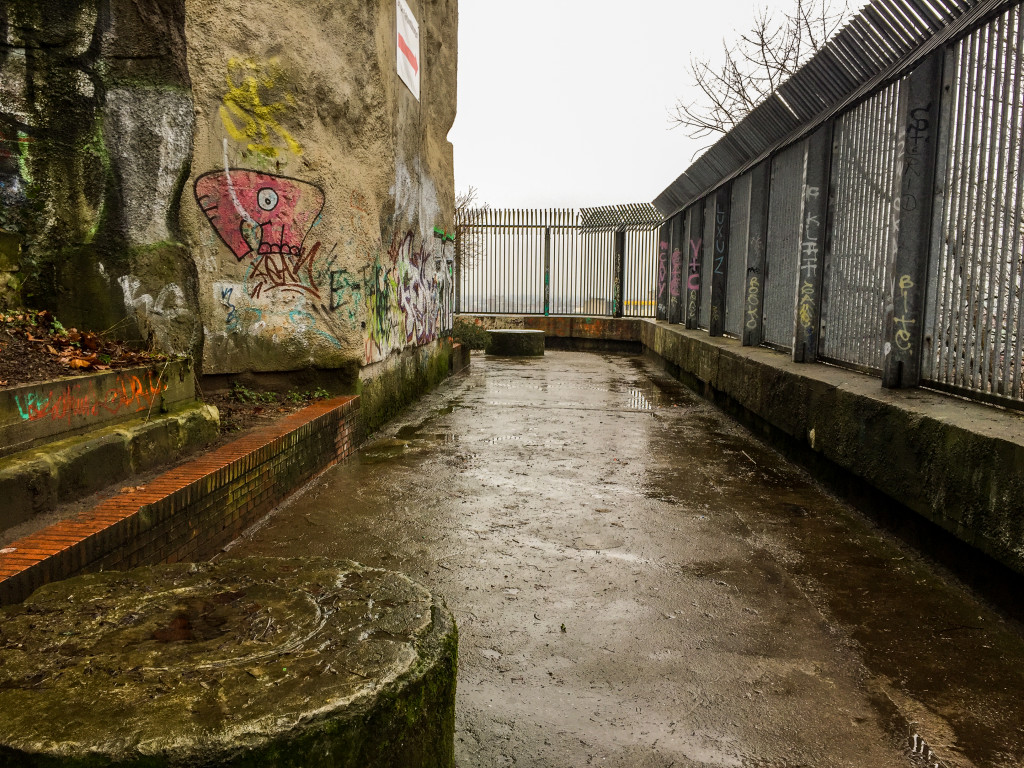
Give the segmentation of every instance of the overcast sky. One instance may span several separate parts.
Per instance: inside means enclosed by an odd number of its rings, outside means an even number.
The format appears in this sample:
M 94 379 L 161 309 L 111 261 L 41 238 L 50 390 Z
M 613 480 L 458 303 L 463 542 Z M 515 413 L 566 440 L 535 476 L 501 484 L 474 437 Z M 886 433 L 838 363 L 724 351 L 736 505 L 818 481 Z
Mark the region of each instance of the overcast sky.
M 748 25 L 756 7 L 790 5 L 792 0 L 717 0 L 701 3 L 684 0 L 510 0 L 460 0 L 458 117 L 448 138 L 454 143 L 456 186 L 461 191 L 471 184 L 479 190 L 479 201 L 498 207 L 574 207 L 651 201 L 689 166 L 695 151 L 704 144 L 689 139 L 681 128 L 669 130 L 668 111 L 677 99 L 689 95 L 686 69 L 690 55 L 718 57 L 723 37 L 732 38 Z

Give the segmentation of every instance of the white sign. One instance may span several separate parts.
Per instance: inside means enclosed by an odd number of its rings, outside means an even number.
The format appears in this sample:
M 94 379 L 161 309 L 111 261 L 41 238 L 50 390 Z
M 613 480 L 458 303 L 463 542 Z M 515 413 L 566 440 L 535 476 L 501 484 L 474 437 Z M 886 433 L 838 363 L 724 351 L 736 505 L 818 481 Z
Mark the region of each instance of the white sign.
M 419 30 L 418 23 L 405 0 L 397 0 L 397 71 L 402 80 L 409 88 L 418 101 L 420 96 L 420 71 L 421 67 L 420 56 Z

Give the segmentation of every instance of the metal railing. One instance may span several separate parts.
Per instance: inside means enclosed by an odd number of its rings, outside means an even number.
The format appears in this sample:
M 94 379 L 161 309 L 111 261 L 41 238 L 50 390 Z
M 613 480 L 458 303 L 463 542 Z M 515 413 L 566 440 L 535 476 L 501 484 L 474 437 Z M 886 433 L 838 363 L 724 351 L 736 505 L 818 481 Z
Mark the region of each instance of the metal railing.
M 457 313 L 592 316 L 654 317 L 659 228 L 663 219 L 651 205 L 587 209 L 477 209 L 462 212 L 456 223 L 456 309 Z
M 1024 18 L 1021 3 L 992 0 L 873 0 L 840 34 L 664 191 L 654 203 L 667 218 L 660 239 L 686 255 L 684 311 L 674 313 L 671 292 L 664 289 L 665 256 L 659 264 L 657 318 L 739 337 L 745 345 L 763 344 L 790 351 L 795 362 L 825 361 L 873 373 L 888 387 L 927 385 L 1014 407 L 1024 407 Z

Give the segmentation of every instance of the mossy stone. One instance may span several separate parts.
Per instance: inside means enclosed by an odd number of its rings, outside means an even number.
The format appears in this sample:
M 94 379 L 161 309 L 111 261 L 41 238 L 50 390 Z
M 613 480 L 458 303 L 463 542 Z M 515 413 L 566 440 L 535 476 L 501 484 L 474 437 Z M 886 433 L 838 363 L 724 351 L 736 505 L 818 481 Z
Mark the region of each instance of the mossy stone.
M 11 766 L 133 766 L 302 766 L 306 768 L 454 766 L 454 704 L 457 633 L 449 612 L 425 589 L 397 573 L 323 559 L 254 558 L 198 564 L 179 564 L 86 575 L 40 588 L 21 606 L 5 609 L 0 628 L 0 764 Z

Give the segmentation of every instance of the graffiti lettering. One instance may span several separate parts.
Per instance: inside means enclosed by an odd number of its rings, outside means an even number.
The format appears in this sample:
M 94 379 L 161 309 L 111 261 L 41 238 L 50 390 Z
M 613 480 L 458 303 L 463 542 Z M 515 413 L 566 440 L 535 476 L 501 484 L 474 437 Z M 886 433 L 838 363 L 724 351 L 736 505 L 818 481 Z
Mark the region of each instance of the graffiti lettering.
M 284 254 L 276 251 L 259 255 L 254 259 L 246 276 L 250 297 L 258 300 L 264 291 L 278 289 L 283 293 L 306 294 L 315 298 L 320 298 L 319 290 L 314 282 L 313 268 L 320 245 L 318 241 L 307 253 L 298 255 Z
M 750 277 L 746 300 L 746 328 L 750 330 L 756 329 L 758 324 L 758 311 L 760 288 L 759 278 L 755 275 Z
M 221 289 L 221 300 L 228 310 L 226 321 L 226 326 L 229 331 L 235 330 L 238 325 L 238 316 L 237 307 L 230 301 L 234 291 L 234 287 L 225 287 Z
M 700 290 L 700 254 L 702 243 L 702 239 L 690 240 L 691 254 L 692 252 L 689 268 L 690 269 L 687 286 L 688 290 L 692 292 Z
M 159 377 L 148 371 L 145 383 L 137 376 L 118 375 L 115 385 L 103 395 L 98 396 L 94 393 L 82 393 L 83 385 L 79 383 L 52 388 L 41 394 L 32 392 L 15 396 L 20 418 L 26 421 L 37 421 L 46 419 L 71 422 L 72 418 L 136 412 L 152 408 L 157 398 L 168 389 L 168 385 Z
M 723 274 L 723 267 L 727 242 L 726 224 L 727 216 L 727 210 L 723 207 L 716 207 L 715 255 L 714 274 L 719 275 Z
M 814 317 L 814 304 L 815 288 L 813 283 L 805 281 L 801 287 L 798 314 L 800 324 L 806 331 L 810 331 L 813 325 Z
M 897 348 L 905 352 L 912 352 L 912 335 L 909 327 L 916 324 L 916 318 L 911 314 L 910 296 L 915 284 L 909 275 L 903 275 L 898 283 L 903 303 L 903 316 L 894 316 L 895 340 Z
M 659 247 L 658 264 L 657 288 L 659 300 L 658 312 L 659 316 L 663 316 L 666 312 L 666 306 L 661 302 L 661 298 L 669 294 L 669 254 L 668 256 L 669 243 L 665 241 L 660 241 Z
M 669 284 L 670 296 L 674 299 L 678 299 L 681 292 L 681 281 L 682 257 L 679 249 L 674 249 L 671 255 L 671 278 Z

